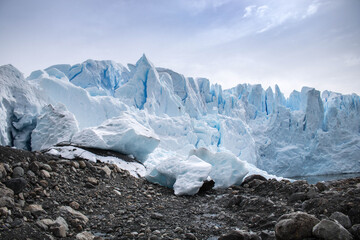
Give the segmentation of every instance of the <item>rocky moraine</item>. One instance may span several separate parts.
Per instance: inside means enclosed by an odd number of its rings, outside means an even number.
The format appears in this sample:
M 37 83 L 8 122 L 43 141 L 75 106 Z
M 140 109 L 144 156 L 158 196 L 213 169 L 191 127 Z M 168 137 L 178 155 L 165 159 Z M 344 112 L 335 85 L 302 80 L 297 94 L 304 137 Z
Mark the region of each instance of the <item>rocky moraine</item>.
M 245 179 L 241 186 L 232 186 L 226 189 L 202 188 L 200 193 L 193 196 L 175 196 L 172 190 L 148 182 L 142 178 L 136 178 L 114 165 L 97 162 L 92 162 L 82 159 L 69 160 L 39 152 L 32 152 L 0 146 L 0 239 L 112 239 L 255 239 L 295 239 L 360 239 L 360 178 L 356 178 L 320 183 L 313 185 L 304 181 L 270 180 L 254 175 Z

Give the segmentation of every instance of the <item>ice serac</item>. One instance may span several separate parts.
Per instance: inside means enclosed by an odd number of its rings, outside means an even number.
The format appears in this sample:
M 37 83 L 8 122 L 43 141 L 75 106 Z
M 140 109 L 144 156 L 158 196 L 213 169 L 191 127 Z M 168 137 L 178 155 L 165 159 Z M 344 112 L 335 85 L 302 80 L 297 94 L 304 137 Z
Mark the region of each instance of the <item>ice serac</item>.
M 111 150 L 133 156 L 140 161 L 144 162 L 149 154 L 158 146 L 160 141 L 156 135 L 152 130 L 145 127 L 133 118 L 128 113 L 122 113 L 120 116 L 107 120 L 98 127 L 87 128 L 74 135 L 71 141 L 73 143 L 80 146 Z
M 99 125 L 106 120 L 110 118 L 115 117 L 121 114 L 121 112 L 128 110 L 128 106 L 117 99 L 110 96 L 92 96 L 84 89 L 69 82 L 67 77 L 60 79 L 44 71 L 36 73 L 36 78 L 34 77 L 29 80 L 30 84 L 37 87 L 43 94 L 47 96 L 47 102 L 52 104 L 61 103 L 66 106 L 69 111 L 74 114 L 80 129 L 88 127 L 94 127 Z
M 51 75 L 55 75 L 50 73 L 56 71 L 56 70 L 63 73 L 69 80 L 72 83 L 77 86 L 81 87 L 85 89 L 93 96 L 113 96 L 116 90 L 117 89 L 128 81 L 129 77 L 129 71 L 122 65 L 109 60 L 100 61 L 92 60 L 88 60 L 80 64 L 77 64 L 72 66 L 64 64 L 52 66 L 44 70 Z
M 215 188 L 222 188 L 240 184 L 245 176 L 248 172 L 244 162 L 239 159 L 231 153 L 223 152 L 212 153 L 212 152 L 205 148 L 201 148 L 199 149 L 195 149 L 189 152 L 189 156 L 194 155 L 206 162 L 212 166 L 209 175 L 211 179 L 215 181 Z
M 169 74 L 159 74 L 151 62 L 150 62 L 144 54 L 132 69 L 130 73 L 131 77 L 127 83 L 117 89 L 114 95 L 130 106 L 133 106 L 141 110 L 146 109 L 151 113 L 158 115 L 179 116 L 183 112 L 181 100 L 178 96 L 174 94 L 173 81 Z
M 324 92 L 322 100 L 320 96 L 320 92 L 312 88 L 304 87 L 301 92 L 293 92 L 287 102 L 287 108 L 283 107 L 278 107 L 276 114 L 273 114 L 265 130 L 258 132 L 256 137 L 260 155 L 257 166 L 273 174 L 289 177 L 307 175 L 333 174 L 360 171 L 360 163 L 358 157 L 360 153 L 359 114 L 359 97 L 356 95 L 349 95 L 345 96 L 338 94 L 328 92 Z
M 42 150 L 47 149 L 55 145 L 60 142 L 64 141 L 69 142 L 74 134 L 78 132 L 79 130 L 77 122 L 73 114 L 68 111 L 64 105 L 60 104 L 53 106 L 50 104 L 42 108 L 41 114 L 37 118 L 37 123 L 35 128 L 32 132 L 31 137 L 31 146 L 32 150 Z
M 36 117 L 37 115 L 45 104 L 45 100 L 38 90 L 30 85 L 24 78 L 22 74 L 16 68 L 11 65 L 0 66 L 0 108 L 0 144 L 14 146 L 18 148 L 31 150 L 30 134 L 36 125 Z

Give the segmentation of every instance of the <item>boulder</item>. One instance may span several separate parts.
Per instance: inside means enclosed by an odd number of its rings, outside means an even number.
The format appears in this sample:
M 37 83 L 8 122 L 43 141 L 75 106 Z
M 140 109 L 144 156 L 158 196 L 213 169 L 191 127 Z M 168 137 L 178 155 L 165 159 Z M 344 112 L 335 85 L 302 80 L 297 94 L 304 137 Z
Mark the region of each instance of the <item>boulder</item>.
M 351 228 L 352 225 L 349 217 L 346 215 L 340 212 L 335 212 L 331 214 L 330 219 L 335 220 L 345 228 L 347 229 Z
M 243 182 L 241 183 L 241 187 L 242 186 L 249 183 L 250 182 L 256 179 L 263 181 L 267 181 L 268 180 L 264 177 L 260 175 L 256 174 L 248 176 L 243 180 Z
M 12 177 L 15 178 L 22 177 L 24 174 L 24 169 L 22 167 L 18 166 L 13 169 Z
M 332 240 L 340 240 L 338 239 L 345 240 L 352 240 L 353 238 L 351 234 L 340 224 L 336 222 L 329 220 L 325 219 L 320 222 L 314 226 L 312 231 L 314 236 L 321 239 Z
M 27 181 L 24 178 L 20 177 L 18 178 L 13 178 L 6 181 L 5 180 L 5 185 L 9 188 L 13 190 L 15 194 L 17 194 L 21 193 L 26 186 L 27 185 Z
M 308 238 L 312 236 L 312 228 L 320 221 L 312 215 L 302 212 L 295 212 L 288 214 L 282 215 L 278 220 L 275 226 L 275 234 L 277 240 L 301 240 L 304 238 Z

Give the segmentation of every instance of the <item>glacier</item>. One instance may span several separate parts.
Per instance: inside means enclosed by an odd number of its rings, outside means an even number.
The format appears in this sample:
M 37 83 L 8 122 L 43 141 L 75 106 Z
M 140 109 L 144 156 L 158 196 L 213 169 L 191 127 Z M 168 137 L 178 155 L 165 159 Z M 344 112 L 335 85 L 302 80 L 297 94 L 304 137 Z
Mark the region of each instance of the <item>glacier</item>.
M 151 181 L 173 188 L 176 194 L 193 194 L 197 192 L 205 179 L 213 179 L 216 187 L 224 187 L 240 183 L 246 174 L 259 173 L 269 178 L 360 172 L 360 97 L 355 94 L 348 95 L 327 91 L 321 93 L 313 88 L 305 87 L 300 91 L 293 91 L 287 99 L 278 87 L 265 89 L 259 84 L 240 84 L 230 89 L 223 90 L 220 84 L 211 84 L 208 79 L 187 77 L 170 69 L 155 67 L 144 54 L 135 65 L 129 64 L 125 67 L 113 61 L 102 61 L 88 60 L 80 64 L 72 65 L 62 64 L 35 71 L 25 80 L 20 72 L 11 66 L 0 66 L 1 93 L 0 118 L 3 123 L 0 130 L 1 144 L 36 150 L 48 148 L 62 141 L 69 141 L 79 146 L 93 147 L 118 151 L 132 156 L 146 167 L 145 177 Z M 51 131 L 51 123 L 55 119 L 54 131 Z

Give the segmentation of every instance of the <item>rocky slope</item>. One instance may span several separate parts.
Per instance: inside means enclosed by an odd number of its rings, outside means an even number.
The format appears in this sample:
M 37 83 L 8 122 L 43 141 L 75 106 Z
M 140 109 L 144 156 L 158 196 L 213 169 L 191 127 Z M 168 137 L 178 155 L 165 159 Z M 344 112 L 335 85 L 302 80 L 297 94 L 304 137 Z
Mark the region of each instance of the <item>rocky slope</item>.
M 276 239 L 296 239 L 359 239 L 360 225 L 360 178 L 357 178 L 311 185 L 304 181 L 291 182 L 287 181 L 266 180 L 258 176 L 248 178 L 242 185 L 219 190 L 205 190 L 194 196 L 174 196 L 172 190 L 150 183 L 143 179 L 135 178 L 115 166 L 99 162 L 94 163 L 79 159 L 71 161 L 38 152 L 30 152 L 0 146 L 0 239 L 215 239 Z M 335 230 L 344 235 L 337 235 L 330 232 Z

